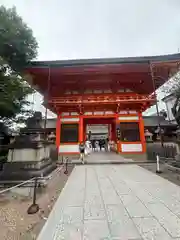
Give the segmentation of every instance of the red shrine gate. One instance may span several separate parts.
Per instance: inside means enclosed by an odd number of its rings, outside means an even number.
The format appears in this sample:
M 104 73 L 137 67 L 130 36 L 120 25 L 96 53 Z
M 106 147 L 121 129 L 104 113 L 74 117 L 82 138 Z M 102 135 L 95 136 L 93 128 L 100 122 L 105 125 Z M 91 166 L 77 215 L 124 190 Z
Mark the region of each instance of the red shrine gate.
M 110 140 L 114 141 L 116 151 L 120 153 L 145 153 L 146 147 L 144 133 L 144 126 L 142 116 L 142 112 L 152 105 L 156 103 L 156 99 L 155 90 L 164 83 L 168 79 L 170 74 L 177 72 L 179 64 L 180 54 L 151 57 L 123 58 L 117 59 L 72 60 L 64 61 L 32 62 L 27 71 L 32 77 L 29 81 L 36 89 L 45 96 L 45 106 L 57 114 L 56 143 L 60 154 L 75 154 L 79 153 L 79 142 L 84 141 L 86 137 L 86 124 L 109 124 L 111 131 Z
M 75 154 L 79 153 L 79 142 L 86 140 L 86 124 L 107 124 L 111 126 L 111 133 L 109 139 L 115 143 L 114 150 L 124 153 L 143 153 L 146 151 L 145 146 L 144 127 L 141 113 L 137 114 L 133 114 L 116 114 L 94 115 L 88 116 L 90 115 L 64 116 L 59 116 L 57 123 L 56 133 L 57 139 L 56 143 L 59 148 L 59 153 L 64 154 L 69 154 L 67 153 Z M 129 134 L 133 134 L 133 129 L 137 130 L 134 141 L 123 140 L 121 139 L 117 139 L 117 125 L 121 130 L 121 125 L 123 126 L 127 124 L 127 128 L 134 124 L 133 128 L 127 129 L 132 132 Z M 61 137 L 66 136 L 68 133 L 69 127 L 70 125 L 71 133 L 68 134 L 72 134 L 72 129 L 78 129 L 78 139 L 70 140 L 69 144 L 67 140 L 61 140 Z

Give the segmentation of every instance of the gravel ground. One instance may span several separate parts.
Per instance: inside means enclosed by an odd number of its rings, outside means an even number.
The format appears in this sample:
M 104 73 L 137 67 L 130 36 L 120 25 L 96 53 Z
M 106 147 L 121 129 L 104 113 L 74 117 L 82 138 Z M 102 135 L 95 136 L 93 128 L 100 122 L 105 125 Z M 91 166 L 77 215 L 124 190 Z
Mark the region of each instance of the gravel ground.
M 160 165 L 160 169 L 162 172 L 162 173 L 158 175 L 174 183 L 179 186 L 180 186 L 180 174 L 179 174 L 175 172 L 170 171 L 167 167 L 166 165 L 161 163 Z M 150 164 L 137 164 L 140 166 L 152 172 L 156 173 L 156 163 L 150 163 L 152 164 L 148 163 Z
M 61 167 L 55 170 L 52 174 L 52 179 L 49 180 L 47 186 L 44 191 L 44 193 L 39 195 L 37 199 L 37 203 L 39 204 L 40 208 L 39 212 L 33 215 L 28 215 L 27 212 L 28 207 L 32 204 L 32 200 L 27 199 L 13 198 L 5 198 L 5 201 L 1 196 L 0 203 L 0 240 L 32 240 L 36 239 L 46 220 L 56 200 L 64 186 L 68 178 L 72 171 L 73 167 L 72 165 L 68 165 L 68 175 L 64 175 L 64 168 Z

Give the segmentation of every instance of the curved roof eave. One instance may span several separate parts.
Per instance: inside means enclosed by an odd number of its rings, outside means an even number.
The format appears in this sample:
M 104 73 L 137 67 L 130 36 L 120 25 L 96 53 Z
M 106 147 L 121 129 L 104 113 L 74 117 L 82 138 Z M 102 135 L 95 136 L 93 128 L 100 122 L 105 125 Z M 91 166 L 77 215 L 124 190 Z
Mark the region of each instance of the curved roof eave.
M 159 62 L 178 61 L 180 61 L 180 53 L 175 53 L 177 54 L 162 55 L 154 56 L 134 57 L 114 58 L 100 58 L 90 59 L 64 60 L 44 61 L 33 61 L 28 64 L 27 68 L 35 67 L 39 68 L 50 67 L 65 67 L 72 66 L 91 65 L 111 64 L 129 64 L 138 63 L 143 64 L 153 62 L 151 63 Z

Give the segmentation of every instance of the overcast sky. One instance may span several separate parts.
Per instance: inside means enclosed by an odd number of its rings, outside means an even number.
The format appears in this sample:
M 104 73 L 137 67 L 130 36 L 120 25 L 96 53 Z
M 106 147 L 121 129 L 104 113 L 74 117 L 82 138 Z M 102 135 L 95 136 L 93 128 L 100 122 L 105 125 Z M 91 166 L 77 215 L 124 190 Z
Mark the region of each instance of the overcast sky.
M 173 53 L 177 53 L 180 49 L 180 0 L 0 0 L 0 3 L 8 7 L 15 5 L 19 14 L 28 25 L 32 28 L 34 35 L 39 43 L 38 60 L 51 60 L 87 58 L 115 57 L 156 55 Z M 34 108 L 43 110 L 40 104 L 42 99 L 36 94 Z

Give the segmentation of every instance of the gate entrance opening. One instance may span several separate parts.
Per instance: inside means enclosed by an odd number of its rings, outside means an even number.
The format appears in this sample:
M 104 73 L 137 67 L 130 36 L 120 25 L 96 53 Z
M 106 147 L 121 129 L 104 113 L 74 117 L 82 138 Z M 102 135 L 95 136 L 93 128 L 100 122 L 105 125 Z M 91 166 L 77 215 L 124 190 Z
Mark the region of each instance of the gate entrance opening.
M 91 139 L 95 139 L 99 140 L 100 138 L 103 139 L 107 139 L 114 141 L 116 140 L 116 130 L 115 132 L 116 127 L 116 123 L 115 118 L 101 118 L 99 115 L 98 117 L 90 118 L 85 118 L 83 119 L 84 131 L 84 141 L 88 138 L 88 134 L 91 133 Z

